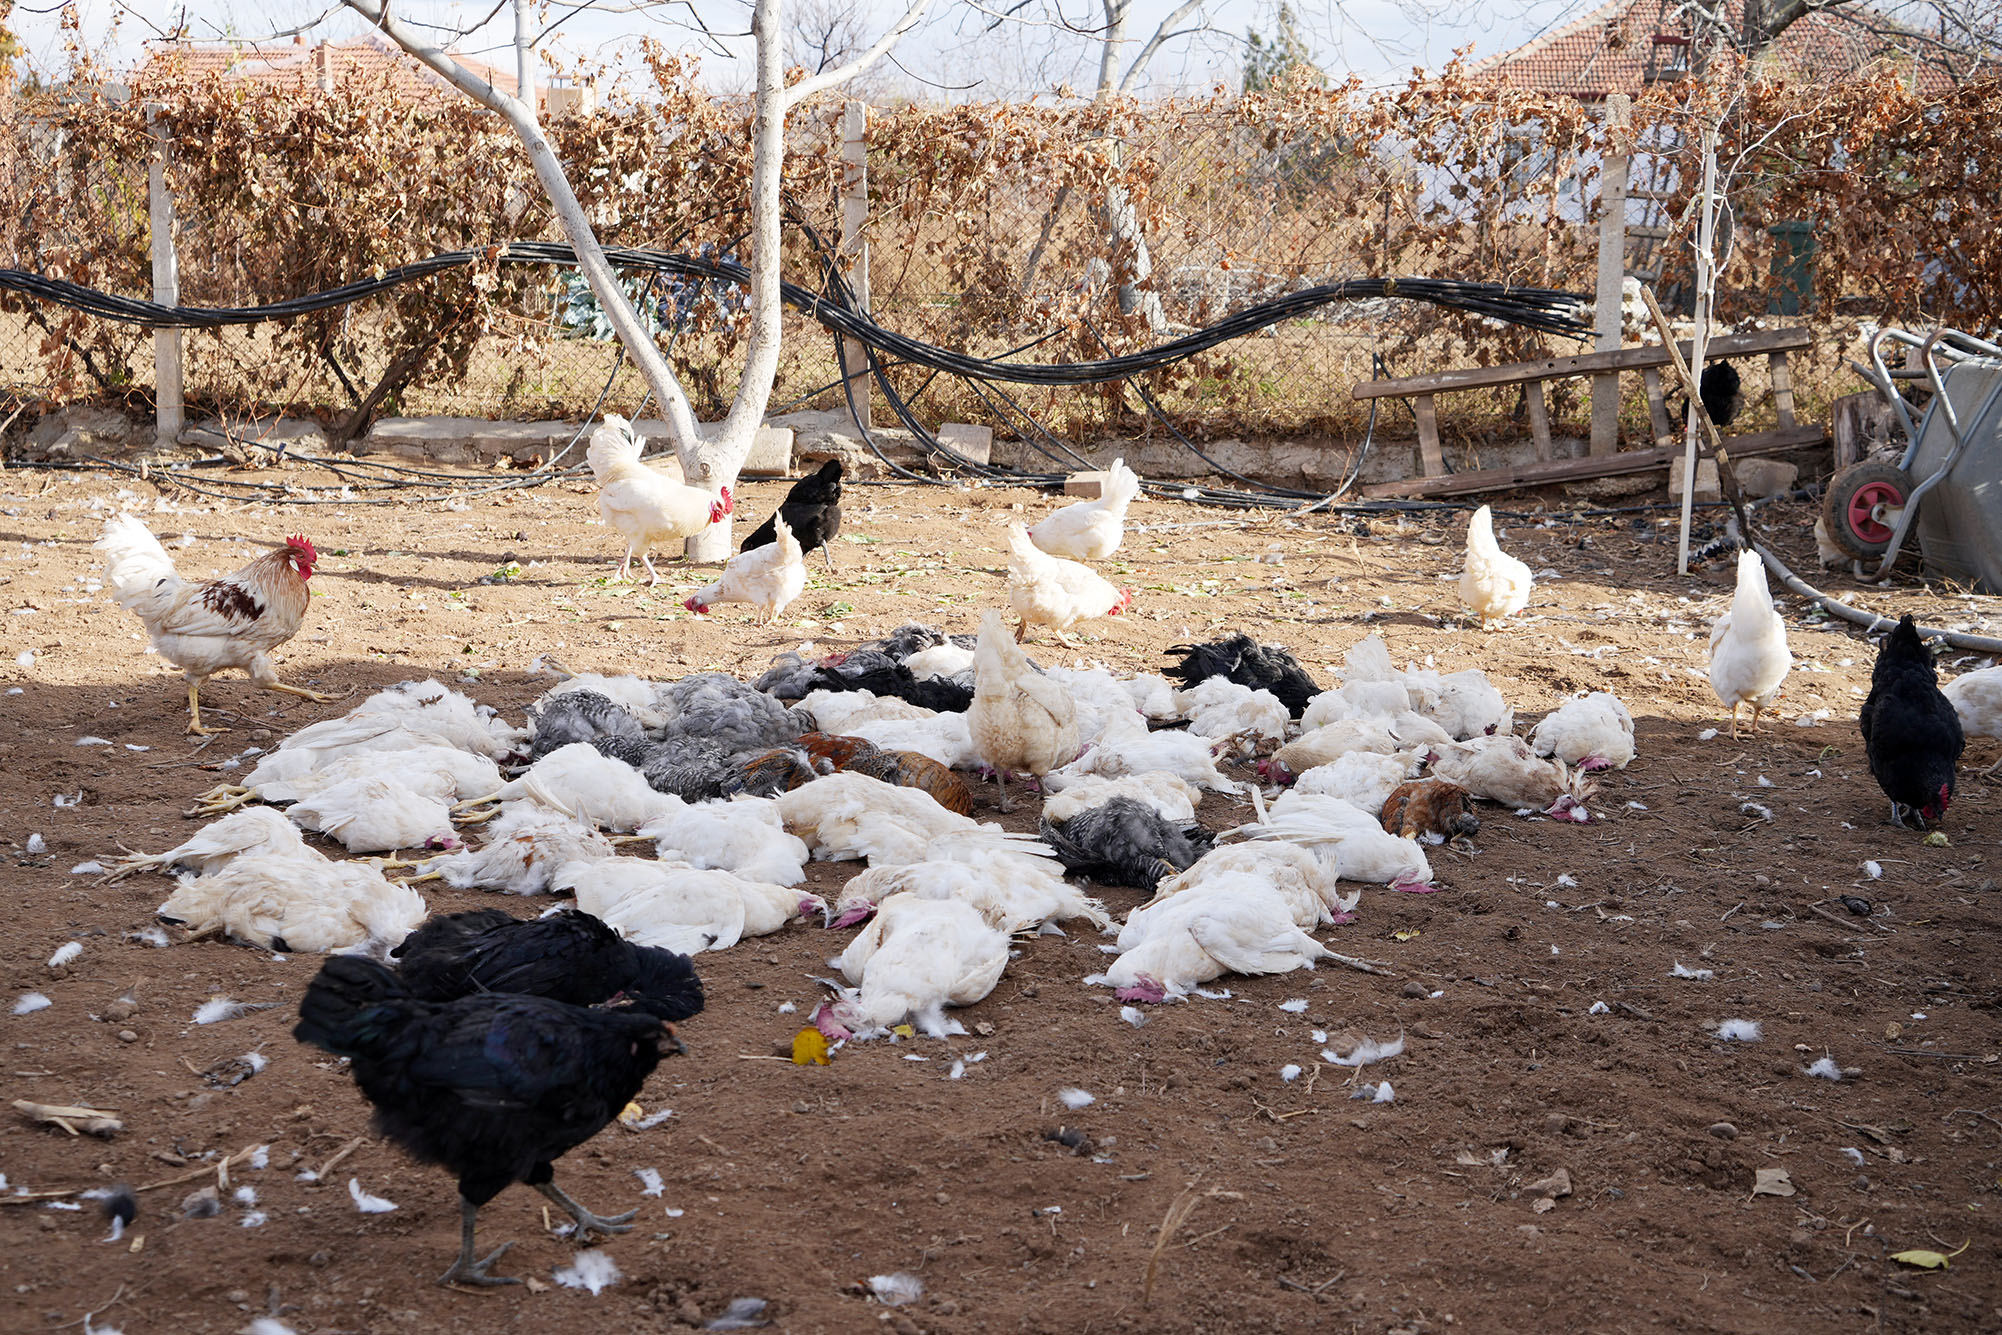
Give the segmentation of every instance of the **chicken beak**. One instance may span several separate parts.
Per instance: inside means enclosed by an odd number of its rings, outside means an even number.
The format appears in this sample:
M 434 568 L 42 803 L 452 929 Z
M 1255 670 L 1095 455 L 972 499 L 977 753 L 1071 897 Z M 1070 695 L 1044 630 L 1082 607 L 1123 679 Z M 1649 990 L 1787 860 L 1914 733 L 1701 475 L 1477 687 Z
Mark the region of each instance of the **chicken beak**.
M 663 1021 L 661 1025 L 664 1036 L 661 1046 L 663 1052 L 676 1055 L 688 1055 L 689 1049 L 685 1042 L 681 1039 L 672 1023 Z

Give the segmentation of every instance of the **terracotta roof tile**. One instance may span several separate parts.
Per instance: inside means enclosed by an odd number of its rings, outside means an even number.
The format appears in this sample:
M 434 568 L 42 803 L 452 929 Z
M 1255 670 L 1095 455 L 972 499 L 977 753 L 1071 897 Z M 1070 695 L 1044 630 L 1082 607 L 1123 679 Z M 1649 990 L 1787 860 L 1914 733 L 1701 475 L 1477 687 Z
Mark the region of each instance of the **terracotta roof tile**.
M 1595 102 L 1616 91 L 1636 95 L 1643 90 L 1651 60 L 1658 69 L 1686 60 L 1689 28 L 1676 0 L 1613 0 L 1605 5 L 1514 50 L 1479 62 L 1469 72 L 1519 90 L 1564 94 Z M 1858 73 L 1879 60 L 1891 60 L 1909 70 L 1910 57 L 1900 54 L 1891 38 L 1870 32 L 1832 12 L 1817 11 L 1785 28 L 1765 55 L 1772 62 L 1816 79 L 1838 80 Z M 1942 89 L 1949 84 L 1945 72 L 1926 62 L 1916 68 L 1921 89 Z M 1728 32 L 1741 31 L 1745 0 L 1724 0 L 1723 15 Z M 1882 26 L 1894 26 L 1880 14 L 1872 17 Z
M 132 76 L 132 86 L 142 94 L 147 87 L 177 76 L 200 79 L 214 77 L 288 88 L 332 90 L 356 81 L 386 85 L 403 97 L 429 101 L 457 97 L 446 82 L 400 50 L 378 39 L 366 38 L 347 43 L 215 44 L 185 42 L 150 43 L 148 58 Z M 460 63 L 507 93 L 517 91 L 514 73 L 463 57 Z M 537 85 L 538 102 L 548 95 L 546 85 Z

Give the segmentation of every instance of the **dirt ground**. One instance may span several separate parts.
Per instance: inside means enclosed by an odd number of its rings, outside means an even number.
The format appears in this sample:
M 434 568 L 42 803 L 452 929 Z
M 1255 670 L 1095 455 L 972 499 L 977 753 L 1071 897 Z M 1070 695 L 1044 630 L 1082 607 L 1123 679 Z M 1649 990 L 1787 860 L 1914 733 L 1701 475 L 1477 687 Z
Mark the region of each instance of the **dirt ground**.
M 1572 691 L 1611 689 L 1637 716 L 1640 757 L 1607 779 L 1583 827 L 1485 809 L 1478 856 L 1434 855 L 1443 892 L 1420 897 L 1367 888 L 1356 921 L 1320 934 L 1337 949 L 1394 963 L 1394 978 L 1338 968 L 1218 983 L 1230 996 L 1152 1008 L 1142 1029 L 1085 978 L 1105 962 L 1093 935 L 1033 940 L 956 1040 L 850 1047 L 827 1069 L 777 1061 L 846 935 L 800 926 L 700 959 L 711 1002 L 640 1100 L 673 1116 L 645 1132 L 614 1127 L 558 1164 L 558 1181 L 601 1212 L 639 1208 L 641 1228 L 605 1244 L 624 1278 L 596 1296 L 551 1282 L 575 1248 L 546 1231 L 542 1199 L 517 1187 L 482 1213 L 483 1243 L 515 1242 L 498 1268 L 537 1284 L 478 1294 L 436 1286 L 458 1240 L 451 1181 L 366 1135 L 368 1110 L 339 1066 L 289 1038 L 297 998 L 318 962 L 212 941 L 154 947 L 133 939 L 171 887 L 157 875 L 99 887 L 79 864 L 187 837 L 182 811 L 228 758 L 342 710 L 216 682 L 207 709 L 234 730 L 203 747 L 183 736 L 183 689 L 103 591 L 91 546 L 107 504 L 138 508 L 192 575 L 232 570 L 267 541 L 304 530 L 323 554 L 308 623 L 281 655 L 286 679 L 352 695 L 432 675 L 513 716 L 548 683 L 525 672 L 535 655 L 663 678 L 715 667 L 750 676 L 784 648 L 846 645 L 915 619 L 962 631 L 1002 598 L 1006 520 L 1051 504 L 1032 492 L 857 488 L 838 558 L 776 628 L 754 628 L 739 607 L 698 623 L 678 607 L 695 578 L 676 568 L 658 592 L 606 585 L 618 552 L 581 486 L 399 508 L 221 506 L 95 475 L 0 473 L 1 878 L 7 911 L 3 999 L 40 991 L 48 1008 L 5 1016 L 4 1098 L 115 1109 L 124 1132 L 76 1138 L 0 1110 L 0 1329 L 237 1332 L 264 1315 L 304 1332 L 686 1329 L 754 1296 L 784 1332 L 1432 1331 L 1965 1331 L 2002 1328 L 2002 972 L 1994 965 L 2002 798 L 1969 767 L 1940 848 L 1888 825 L 1854 726 L 1873 648 L 1783 596 L 1797 662 L 1775 727 L 1733 742 L 1703 676 L 1709 623 L 1728 601 L 1728 560 L 1678 579 L 1666 513 L 1546 523 L 1505 517 L 1503 542 L 1544 573 L 1527 615 L 1499 634 L 1462 629 L 1452 584 L 1465 518 L 1253 520 L 1173 503 L 1141 503 L 1115 570 L 1135 609 L 1085 632 L 1080 659 L 1151 671 L 1168 645 L 1237 627 L 1292 646 L 1325 684 L 1347 646 L 1380 630 L 1398 659 L 1484 669 L 1516 706 L 1519 732 Z M 1394 1083 L 1394 1104 L 1352 1102 L 1352 1073 L 1320 1062 L 1316 1035 L 1407 1039 L 1407 1052 L 1361 1075 Z M 132 1237 L 108 1244 L 102 1216 L 6 1195 L 123 1182 L 142 1189 Z M 2002 629 L 2002 600 L 1940 595 L 1908 583 L 1855 596 L 1944 623 Z M 230 1155 L 265 1145 L 268 1166 L 232 1165 L 219 1217 L 183 1220 L 179 1205 Z M 1787 552 L 1812 567 L 1805 505 L 1768 510 Z M 924 1296 L 892 1309 L 866 1296 L 870 1275 L 915 1273 Z M 269 1008 L 199 1027 L 193 1011 L 216 994 Z M 201 1074 L 252 1050 L 270 1065 L 234 1086 Z M 1712 1031 L 1726 1017 L 1759 1020 L 1763 1042 L 1723 1043 Z M 1213 796 L 1201 814 L 1215 828 L 1246 821 L 1249 808 Z M 1908 1248 L 1960 1253 L 1941 1271 L 1890 1259 Z M 782 488 L 747 486 L 740 517 L 758 520 Z M 1835 1084 L 1803 1073 L 1822 1054 L 1857 1073 Z M 1791 1195 L 1752 1193 L 1764 1169 L 1784 1169 Z M 347 1179 L 399 1208 L 358 1213 Z M 818 865 L 810 884 L 825 891 L 857 864 Z M 84 953 L 60 974 L 44 962 L 72 939 Z M 515 583 L 477 583 L 511 559 L 525 567 Z M 665 1194 L 644 1197 L 636 1168 L 658 1169 Z M 487 899 L 448 891 L 429 897 L 443 911 Z M 1074 1112 L 1057 1098 L 1069 1086 L 1096 1096 Z M 1562 1171 L 1569 1194 L 1531 1190 Z M 1104 891 L 1121 914 L 1141 896 Z

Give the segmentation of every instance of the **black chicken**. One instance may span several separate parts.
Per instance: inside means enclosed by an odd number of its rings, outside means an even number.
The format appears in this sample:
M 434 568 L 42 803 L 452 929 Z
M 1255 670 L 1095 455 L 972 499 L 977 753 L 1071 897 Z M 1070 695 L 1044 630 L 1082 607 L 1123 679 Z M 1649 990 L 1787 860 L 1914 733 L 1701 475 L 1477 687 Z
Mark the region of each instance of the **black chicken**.
M 879 697 L 892 696 L 933 711 L 964 713 L 970 706 L 974 693 L 972 688 L 948 679 L 918 678 L 905 666 L 896 663 L 852 672 L 845 663 L 834 667 L 821 667 L 809 681 L 809 690 L 848 691 L 866 691 Z
M 814 473 L 795 483 L 776 513 L 784 518 L 804 553 L 819 547 L 832 572 L 831 544 L 840 531 L 843 464 L 839 459 L 831 459 Z M 744 540 L 739 551 L 747 551 L 776 542 L 774 518 L 769 517 Z
M 1914 619 L 1908 613 L 1883 641 L 1872 672 L 1872 687 L 1858 715 L 1871 773 L 1892 803 L 1891 823 L 1904 826 L 1907 812 L 1918 818 L 1920 828 L 1942 818 L 1954 794 L 1956 769 L 1964 748 L 1964 734 L 1956 710 L 1938 687 L 1932 655 L 1921 640 Z
M 476 1211 L 514 1181 L 533 1186 L 577 1221 L 577 1235 L 630 1231 L 631 1213 L 605 1219 L 594 1214 L 553 1184 L 553 1160 L 593 1137 L 632 1101 L 665 1054 L 686 1051 L 670 1025 L 644 1012 L 596 1010 L 535 996 L 487 993 L 438 1004 L 413 997 L 395 972 L 370 959 L 343 955 L 327 960 L 303 996 L 295 1038 L 351 1060 L 355 1080 L 374 1108 L 377 1130 L 418 1158 L 457 1173 L 462 1215 L 462 1252 L 440 1281 L 487 1285 L 519 1282 L 486 1273 L 508 1246 L 476 1261 L 474 1247 Z
M 1220 676 L 1243 686 L 1271 691 L 1297 719 L 1321 689 L 1294 656 L 1283 647 L 1262 645 L 1241 632 L 1205 644 L 1172 646 L 1168 653 L 1184 655 L 1181 661 L 1168 667 L 1165 675 L 1179 682 L 1187 690 L 1210 678 Z
M 702 1011 L 705 994 L 688 956 L 664 949 L 634 945 L 595 916 L 570 908 L 533 920 L 518 920 L 504 910 L 489 907 L 434 918 L 419 927 L 391 952 L 406 987 L 418 999 L 443 1002 L 482 992 L 533 995 L 583 1006 L 622 999 L 662 1021 L 682 1021 Z
M 1721 430 L 1735 418 L 1743 405 L 1740 374 L 1727 359 L 1706 364 L 1699 381 L 1699 396 L 1709 419 Z
M 1040 838 L 1054 849 L 1067 872 L 1082 874 L 1102 883 L 1152 890 L 1161 879 L 1185 870 L 1211 849 L 1214 837 L 1203 826 L 1180 826 L 1162 817 L 1151 805 L 1124 795 L 1083 810 L 1062 821 L 1041 820 Z

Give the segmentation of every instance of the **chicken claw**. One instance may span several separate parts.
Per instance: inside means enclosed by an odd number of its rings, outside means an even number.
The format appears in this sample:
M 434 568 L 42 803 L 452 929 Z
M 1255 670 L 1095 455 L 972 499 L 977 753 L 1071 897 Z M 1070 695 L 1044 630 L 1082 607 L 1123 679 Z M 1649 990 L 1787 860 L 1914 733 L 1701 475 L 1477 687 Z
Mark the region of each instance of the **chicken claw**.
M 575 1241 L 583 1242 L 588 1233 L 595 1231 L 608 1236 L 633 1230 L 630 1221 L 637 1217 L 637 1210 L 610 1217 L 599 1217 L 569 1196 L 552 1182 L 536 1184 L 536 1189 L 569 1214 L 576 1223 Z
M 478 1207 L 462 1198 L 462 1249 L 460 1255 L 438 1282 L 443 1286 L 457 1283 L 481 1287 L 493 1287 L 521 1283 L 519 1278 L 490 1275 L 487 1270 L 514 1245 L 506 1242 L 483 1259 L 474 1260 L 474 1229 Z
M 274 680 L 260 684 L 263 689 L 292 695 L 318 703 L 329 703 L 340 697 L 282 683 Z

